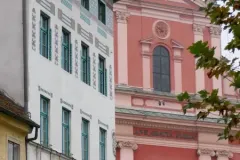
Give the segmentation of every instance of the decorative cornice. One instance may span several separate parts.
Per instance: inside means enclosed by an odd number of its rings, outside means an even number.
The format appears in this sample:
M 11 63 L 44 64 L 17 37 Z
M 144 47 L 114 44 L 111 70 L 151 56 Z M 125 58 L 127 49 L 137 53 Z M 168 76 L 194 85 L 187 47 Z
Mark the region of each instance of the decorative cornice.
M 221 35 L 221 31 L 222 31 L 221 27 L 217 26 L 210 26 L 209 29 L 210 34 L 214 36 L 220 36 Z
M 128 18 L 130 15 L 131 14 L 127 12 L 117 11 L 116 12 L 116 18 L 118 23 L 127 23 L 128 19 Z
M 104 126 L 107 130 L 109 127 L 109 126 L 101 121 L 102 120 L 98 120 L 98 124 Z
M 181 124 L 169 124 L 162 121 L 158 123 L 151 122 L 147 122 L 135 120 L 124 119 L 116 117 L 116 121 L 115 119 L 116 124 L 120 124 L 127 125 L 143 127 L 158 128 L 166 129 L 181 130 L 193 132 L 200 132 L 213 133 L 217 133 L 221 132 L 221 129 L 219 128 L 204 127 L 200 126 L 186 126 L 185 124 L 179 125 Z
M 136 150 L 138 149 L 138 145 L 134 142 L 126 141 L 120 141 L 117 143 L 117 147 L 120 148 L 130 148 L 135 151 Z
M 199 156 L 204 155 L 209 155 L 211 157 L 215 156 L 215 151 L 211 149 L 205 148 L 201 149 L 199 149 L 198 148 L 197 153 Z
M 182 130 L 191 131 L 196 131 L 196 127 L 182 126 L 178 125 L 166 124 L 158 123 L 146 122 L 140 121 L 130 120 L 120 119 L 116 118 L 115 122 L 117 123 L 115 124 L 120 124 L 129 125 L 143 127 L 157 128 L 172 129 Z
M 233 158 L 233 153 L 229 151 L 225 150 L 217 150 L 216 152 L 216 156 L 219 157 L 224 157 Z
M 194 22 L 193 27 L 193 31 L 194 33 L 203 34 L 203 29 L 204 31 L 205 26 L 200 24 L 195 24 Z
M 81 109 L 80 110 L 80 114 L 82 114 L 86 116 L 91 119 L 92 119 L 92 115 L 85 112 Z

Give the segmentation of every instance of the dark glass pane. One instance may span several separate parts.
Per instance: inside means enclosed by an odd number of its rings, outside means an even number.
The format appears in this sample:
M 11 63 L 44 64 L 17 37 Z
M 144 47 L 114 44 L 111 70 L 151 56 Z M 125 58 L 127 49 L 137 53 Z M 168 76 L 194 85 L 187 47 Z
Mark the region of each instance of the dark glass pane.
M 161 81 L 160 83 L 161 77 L 160 79 L 160 74 L 154 73 L 153 76 L 153 85 L 155 90 L 160 91 L 160 85 Z
M 43 45 L 47 45 L 47 33 L 42 31 L 42 41 Z
M 160 74 L 161 73 L 161 69 L 159 65 L 159 67 L 155 66 L 153 66 L 153 73 L 157 73 Z
M 84 149 L 87 150 L 88 144 L 88 140 L 85 136 L 84 141 Z
M 48 28 L 48 18 L 46 16 L 42 15 L 41 16 L 40 22 L 41 24 L 41 28 L 46 29 Z
M 105 4 L 100 0 L 98 2 L 99 7 L 98 5 L 99 17 L 98 16 L 99 20 L 105 24 Z
M 168 51 L 165 47 L 161 47 L 161 51 L 160 51 L 162 56 L 169 57 L 169 55 Z
M 45 16 L 43 20 L 43 25 L 42 25 L 44 29 L 47 29 L 48 27 L 48 20 Z
M 161 75 L 161 91 L 166 92 L 170 92 L 170 79 L 169 75 Z
M 89 10 L 89 0 L 81 0 L 81 4 L 85 9 Z
M 170 70 L 169 65 L 169 58 L 167 57 L 162 57 L 161 60 L 161 73 L 169 75 L 170 71 L 169 68 Z
M 153 58 L 153 84 L 154 90 L 158 91 L 169 92 L 170 90 L 170 63 L 169 54 L 168 50 L 165 47 L 159 46 L 154 49 Z
M 160 52 L 161 48 L 159 46 L 155 48 L 154 51 L 153 55 L 156 56 L 160 56 L 161 55 Z
M 161 57 L 159 56 L 153 56 L 153 66 L 160 67 L 160 63 Z
M 19 145 L 15 144 L 14 145 L 13 149 L 14 155 L 14 156 L 13 160 L 19 160 L 20 156 L 19 153 L 20 155 L 19 150 Z
M 42 107 L 42 112 L 47 114 L 48 112 L 48 101 L 46 99 L 42 99 L 43 104 Z
M 68 111 L 64 111 L 63 114 L 64 112 L 64 117 L 63 121 L 64 119 L 64 124 L 67 124 L 68 126 L 69 122 L 69 116 Z

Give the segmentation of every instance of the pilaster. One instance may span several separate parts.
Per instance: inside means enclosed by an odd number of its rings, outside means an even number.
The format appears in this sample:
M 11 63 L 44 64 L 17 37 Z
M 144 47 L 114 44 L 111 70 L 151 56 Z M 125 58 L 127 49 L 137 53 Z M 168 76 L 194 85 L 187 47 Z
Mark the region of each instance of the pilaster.
M 118 49 L 118 82 L 119 84 L 123 84 L 127 85 L 128 83 L 128 62 L 127 43 L 127 23 L 129 15 L 129 13 L 128 12 L 116 11 L 116 15 L 117 25 L 117 31 Z
M 197 69 L 195 72 L 196 89 L 196 92 L 201 91 L 199 90 L 205 89 L 205 79 L 204 75 L 205 77 L 204 70 L 202 69 Z M 205 27 L 204 25 L 198 24 L 193 24 L 194 39 L 194 43 L 195 42 L 202 40 L 203 40 L 203 31 Z M 195 64 L 197 61 L 197 59 L 195 59 Z
M 217 160 L 228 160 L 232 158 L 233 158 L 233 153 L 229 151 L 225 150 L 217 150 L 216 152 Z
M 197 153 L 199 157 L 199 160 L 211 160 L 211 157 L 215 156 L 215 154 L 214 150 L 206 148 L 201 148 L 203 149 L 198 149 Z
M 177 94 L 182 92 L 182 55 L 184 47 L 180 45 L 180 44 L 175 41 L 172 40 L 172 46 L 174 55 L 173 60 L 174 58 L 174 69 L 175 85 L 175 93 Z
M 215 52 L 215 57 L 219 59 L 220 59 L 221 55 L 221 27 L 219 26 L 210 26 L 209 29 L 211 36 L 211 44 L 212 46 L 210 47 L 216 47 Z M 221 96 L 222 96 L 222 78 L 221 75 L 218 79 L 214 77 L 213 78 L 213 89 L 217 89 L 219 90 L 218 95 Z
M 134 151 L 137 150 L 138 146 L 135 142 L 125 141 L 120 141 L 117 146 L 118 146 L 119 149 L 120 147 L 120 160 L 134 160 Z
M 150 47 L 152 43 L 148 41 L 140 41 L 141 45 L 142 53 L 141 52 L 142 56 L 142 60 L 143 66 L 142 64 L 143 80 L 143 89 L 146 90 L 151 90 L 151 78 L 150 69 L 151 65 L 150 60 L 151 60 Z

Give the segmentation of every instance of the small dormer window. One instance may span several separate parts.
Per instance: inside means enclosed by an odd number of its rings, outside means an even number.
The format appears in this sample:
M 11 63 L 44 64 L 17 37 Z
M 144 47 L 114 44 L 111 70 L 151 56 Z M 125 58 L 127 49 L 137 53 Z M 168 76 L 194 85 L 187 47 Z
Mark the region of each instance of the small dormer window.
M 81 0 L 81 5 L 87 10 L 89 10 L 89 0 Z
M 98 19 L 104 24 L 106 24 L 106 17 L 105 19 L 106 15 L 106 7 L 104 3 L 100 0 L 98 0 Z

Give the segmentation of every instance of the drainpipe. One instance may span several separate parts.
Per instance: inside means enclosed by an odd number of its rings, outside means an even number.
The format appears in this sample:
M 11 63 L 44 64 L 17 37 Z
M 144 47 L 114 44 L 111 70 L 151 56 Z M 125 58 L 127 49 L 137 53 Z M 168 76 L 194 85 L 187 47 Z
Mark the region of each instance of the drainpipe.
M 35 134 L 33 138 L 26 138 L 26 142 L 28 142 L 36 140 L 38 137 L 38 129 L 40 128 L 36 127 L 35 128 Z
M 28 38 L 26 37 L 28 37 L 27 30 L 28 26 L 27 28 L 27 3 L 26 1 L 28 0 L 22 0 L 22 12 L 23 28 L 23 59 L 24 71 L 23 75 L 24 73 L 24 108 L 25 112 L 28 112 L 28 41 L 27 43 Z
M 27 0 L 22 0 L 22 17 L 23 35 L 23 62 L 24 70 L 23 68 L 24 82 L 24 110 L 27 114 L 28 112 L 28 44 L 27 39 L 28 41 L 27 34 Z M 26 154 L 26 160 L 28 160 L 28 156 L 27 151 L 28 150 L 27 143 L 28 142 L 31 140 L 33 140 L 37 139 L 38 128 L 36 127 L 35 131 L 35 135 L 34 138 L 30 138 L 29 140 L 26 136 L 25 150 Z

